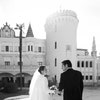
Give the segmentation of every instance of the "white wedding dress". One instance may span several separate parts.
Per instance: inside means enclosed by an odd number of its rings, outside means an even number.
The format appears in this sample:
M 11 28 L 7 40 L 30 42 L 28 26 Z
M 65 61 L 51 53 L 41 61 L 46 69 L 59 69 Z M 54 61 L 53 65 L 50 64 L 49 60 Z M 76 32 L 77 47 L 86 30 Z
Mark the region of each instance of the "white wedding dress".
M 39 70 L 37 69 L 34 74 L 31 81 L 29 91 L 29 97 L 25 99 L 22 100 L 50 100 L 50 96 L 49 93 L 53 93 L 53 91 L 48 88 L 48 81 L 46 77 L 43 77 L 45 76 L 41 74 L 37 71 Z

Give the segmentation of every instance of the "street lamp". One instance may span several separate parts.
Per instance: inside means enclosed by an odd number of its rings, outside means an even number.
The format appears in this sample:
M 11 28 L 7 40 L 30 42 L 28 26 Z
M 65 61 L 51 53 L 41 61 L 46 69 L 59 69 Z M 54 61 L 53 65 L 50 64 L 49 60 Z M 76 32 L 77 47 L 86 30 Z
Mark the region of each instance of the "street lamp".
M 20 88 L 22 91 L 22 29 L 24 26 L 24 24 L 19 25 L 17 24 L 16 23 L 16 28 L 14 29 L 19 29 L 20 30 L 19 43 L 19 57 L 20 63 L 19 61 L 20 69 Z

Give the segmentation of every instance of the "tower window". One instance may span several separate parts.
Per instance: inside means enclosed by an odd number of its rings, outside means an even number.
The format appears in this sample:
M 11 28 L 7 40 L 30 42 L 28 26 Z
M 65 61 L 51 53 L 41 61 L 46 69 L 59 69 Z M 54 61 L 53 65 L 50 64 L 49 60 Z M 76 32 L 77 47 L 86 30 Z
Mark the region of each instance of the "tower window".
M 71 45 L 66 45 L 66 51 L 71 51 Z
M 55 66 L 57 66 L 57 58 L 55 58 Z
M 55 49 L 57 49 L 57 42 L 55 42 Z

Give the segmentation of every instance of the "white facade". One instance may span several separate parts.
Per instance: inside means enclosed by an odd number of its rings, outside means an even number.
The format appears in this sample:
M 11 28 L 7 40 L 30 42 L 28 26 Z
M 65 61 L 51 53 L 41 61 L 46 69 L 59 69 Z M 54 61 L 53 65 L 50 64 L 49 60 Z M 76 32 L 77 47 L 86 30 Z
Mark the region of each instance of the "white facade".
M 3 77 L 7 77 L 10 76 L 10 77 L 14 76 L 14 82 L 19 76 L 20 71 L 19 64 L 19 37 L 15 37 L 15 33 L 13 29 L 9 27 L 10 26 L 6 23 L 2 29 L 1 27 L 0 34 L 0 79 L 1 81 Z M 29 26 L 26 37 L 23 37 L 22 40 L 22 63 L 23 61 L 22 71 L 25 84 L 26 83 L 31 79 L 31 77 L 36 69 L 41 65 L 45 65 L 45 40 L 41 39 L 38 39 L 34 38 L 31 27 L 31 25 L 29 25 Z
M 66 59 L 70 59 L 71 60 L 74 67 L 76 66 L 76 56 L 77 40 L 77 26 L 79 21 L 78 20 L 77 15 L 72 11 L 68 10 L 64 11 L 66 10 L 62 11 L 61 11 L 54 14 L 48 18 L 45 25 L 46 35 L 46 58 L 47 64 L 50 68 L 50 73 L 53 77 L 57 78 L 58 83 L 59 82 L 60 74 L 62 71 L 61 66 L 61 62 Z
M 94 85 L 97 81 L 97 68 L 96 70 L 97 66 L 96 64 L 97 64 L 96 60 L 98 60 L 93 57 L 89 55 L 88 51 L 86 54 L 88 53 L 88 55 L 84 55 L 78 55 L 80 54 L 78 53 L 83 54 L 83 50 L 84 52 L 84 54 L 85 54 L 86 51 L 85 49 L 77 49 L 77 70 L 81 71 L 83 76 L 84 84 L 85 85 Z
M 77 70 L 81 71 L 83 76 L 84 81 L 84 85 L 100 85 L 100 57 L 97 56 L 96 45 L 95 41 L 95 37 L 93 37 L 92 49 L 91 54 L 90 56 L 89 53 L 87 49 L 77 49 L 77 63 L 76 61 L 77 65 Z

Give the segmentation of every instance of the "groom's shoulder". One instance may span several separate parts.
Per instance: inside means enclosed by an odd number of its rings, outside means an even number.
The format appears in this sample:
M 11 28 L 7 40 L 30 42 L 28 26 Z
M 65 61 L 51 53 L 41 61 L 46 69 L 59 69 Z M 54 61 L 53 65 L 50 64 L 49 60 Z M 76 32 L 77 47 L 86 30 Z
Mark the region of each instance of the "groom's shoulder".
M 65 72 L 63 72 L 62 71 L 61 76 L 64 76 L 66 74 L 66 70 Z
M 77 70 L 73 70 L 77 73 L 80 73 L 81 75 L 81 71 Z
M 82 75 L 81 71 L 75 70 L 74 70 L 76 74 L 77 72 L 77 74 L 82 76 Z

